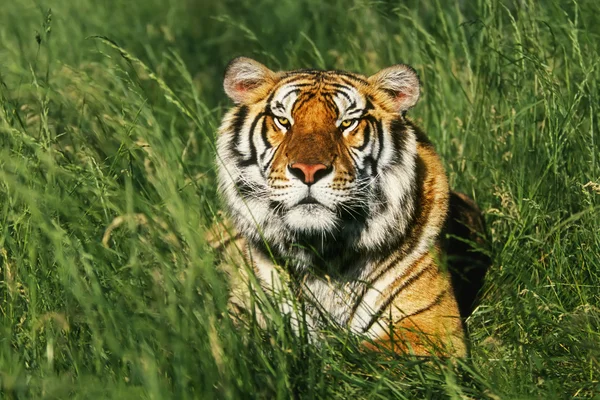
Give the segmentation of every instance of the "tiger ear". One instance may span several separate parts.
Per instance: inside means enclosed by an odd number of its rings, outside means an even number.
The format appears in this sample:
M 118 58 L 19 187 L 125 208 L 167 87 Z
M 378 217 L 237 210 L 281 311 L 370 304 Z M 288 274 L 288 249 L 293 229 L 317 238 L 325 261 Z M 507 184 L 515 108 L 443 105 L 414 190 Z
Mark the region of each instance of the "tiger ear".
M 420 82 L 415 70 L 410 66 L 402 64 L 398 64 L 382 70 L 368 78 L 369 82 L 376 87 L 389 93 L 393 98 L 394 106 L 399 113 L 403 113 L 414 106 L 418 101 L 420 94 Z
M 232 60 L 226 68 L 224 80 L 224 89 L 227 95 L 237 104 L 247 104 L 257 100 L 262 97 L 266 96 L 267 93 L 275 83 L 276 79 L 276 74 L 260 63 L 249 58 L 243 57 L 239 57 Z

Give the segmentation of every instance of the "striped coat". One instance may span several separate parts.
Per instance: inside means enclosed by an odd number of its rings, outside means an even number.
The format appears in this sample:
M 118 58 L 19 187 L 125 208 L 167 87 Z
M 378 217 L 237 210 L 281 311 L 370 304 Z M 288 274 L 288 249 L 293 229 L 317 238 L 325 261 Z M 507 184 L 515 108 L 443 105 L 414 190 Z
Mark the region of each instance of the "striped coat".
M 398 64 L 369 77 L 344 72 L 304 70 L 275 73 L 253 60 L 238 57 L 228 66 L 224 84 L 226 92 L 236 105 L 225 117 L 221 126 L 217 146 L 219 188 L 230 216 L 231 229 L 214 231 L 213 243 L 224 255 L 224 262 L 235 281 L 231 303 L 242 309 L 249 306 L 252 281 L 268 291 L 291 291 L 307 305 L 311 328 L 316 332 L 323 321 L 348 328 L 364 337 L 368 346 L 421 355 L 435 354 L 466 355 L 465 336 L 454 286 L 465 282 L 454 279 L 445 266 L 452 267 L 453 249 L 460 247 L 445 240 L 445 234 L 458 232 L 470 242 L 480 241 L 484 230 L 483 221 L 475 204 L 465 196 L 450 191 L 441 162 L 428 138 L 404 115 L 418 100 L 420 89 L 417 76 L 410 67 Z M 487 259 L 462 248 L 458 264 L 464 272 L 474 265 L 480 283 Z M 293 302 L 283 302 L 281 311 L 294 313 Z M 462 314 L 468 313 L 474 299 L 470 294 Z

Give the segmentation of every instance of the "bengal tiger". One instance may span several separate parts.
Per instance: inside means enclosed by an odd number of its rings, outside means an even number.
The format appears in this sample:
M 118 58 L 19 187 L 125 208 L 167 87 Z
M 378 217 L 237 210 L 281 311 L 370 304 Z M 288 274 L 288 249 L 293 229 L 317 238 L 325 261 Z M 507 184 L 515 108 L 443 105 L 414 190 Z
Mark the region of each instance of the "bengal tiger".
M 418 355 L 466 356 L 467 347 L 462 319 L 470 313 L 489 260 L 485 254 L 473 251 L 474 243 L 482 243 L 485 227 L 481 213 L 476 204 L 465 195 L 450 191 L 443 166 L 428 137 L 405 116 L 420 98 L 420 83 L 415 71 L 407 65 L 394 65 L 368 77 L 356 73 L 305 69 L 275 73 L 253 59 L 239 57 L 229 63 L 224 78 L 224 90 L 235 105 L 223 118 L 217 141 L 218 188 L 227 208 L 234 231 L 219 230 L 217 248 L 230 256 L 231 273 L 241 280 L 233 291 L 232 302 L 239 310 L 249 307 L 253 281 L 270 293 L 292 285 L 296 296 L 305 304 L 314 330 L 323 321 L 336 324 L 363 336 L 368 347 Z M 244 273 L 243 263 L 251 265 L 251 274 Z

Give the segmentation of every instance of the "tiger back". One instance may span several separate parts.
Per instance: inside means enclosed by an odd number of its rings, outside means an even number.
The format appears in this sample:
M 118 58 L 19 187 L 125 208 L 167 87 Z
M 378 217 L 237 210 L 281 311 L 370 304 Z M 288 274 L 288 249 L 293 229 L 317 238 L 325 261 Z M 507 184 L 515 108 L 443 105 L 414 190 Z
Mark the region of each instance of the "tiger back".
M 232 227 L 215 235 L 215 246 L 228 256 L 228 272 L 237 279 L 231 301 L 239 310 L 249 306 L 252 285 L 257 283 L 269 292 L 294 285 L 296 294 L 307 306 L 311 326 L 316 330 L 324 322 L 336 324 L 364 336 L 369 346 L 420 355 L 437 354 L 464 356 L 466 352 L 465 334 L 451 276 L 444 261 L 453 250 L 444 239 L 449 227 L 462 234 L 466 241 L 478 242 L 484 230 L 483 220 L 476 205 L 465 196 L 451 192 L 440 160 L 430 140 L 404 115 L 419 99 L 420 85 L 416 73 L 407 65 L 395 65 L 369 77 L 341 71 L 302 70 L 276 73 L 250 58 L 237 58 L 230 63 L 225 74 L 224 89 L 235 105 L 222 120 L 217 143 L 217 160 L 219 189 L 227 208 Z M 462 268 L 472 260 L 470 247 L 460 259 Z M 240 266 L 245 263 L 251 266 L 249 274 Z M 478 272 L 487 265 L 484 261 L 478 265 Z

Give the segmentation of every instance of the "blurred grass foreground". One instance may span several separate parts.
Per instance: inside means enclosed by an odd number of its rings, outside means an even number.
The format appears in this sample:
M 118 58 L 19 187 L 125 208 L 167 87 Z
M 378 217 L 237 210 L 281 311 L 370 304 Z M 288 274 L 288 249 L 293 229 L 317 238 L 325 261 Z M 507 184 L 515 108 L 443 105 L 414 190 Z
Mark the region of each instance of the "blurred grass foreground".
M 104 0 L 4 0 L 0 14 L 0 398 L 96 399 L 399 398 L 508 399 L 600 398 L 600 138 L 598 134 L 600 103 L 600 2 L 592 0 L 354 1 L 282 0 Z M 345 69 L 369 74 L 399 61 L 413 65 L 422 79 L 423 97 L 411 115 L 429 134 L 444 159 L 452 185 L 474 197 L 484 210 L 490 232 L 493 261 L 480 305 L 468 321 L 472 345 L 471 358 L 457 363 L 386 357 L 364 351 L 353 337 L 336 331 L 320 346 L 290 332 L 285 320 L 275 317 L 265 331 L 252 324 L 234 326 L 226 313 L 228 281 L 217 272 L 204 233 L 221 208 L 216 194 L 213 162 L 215 131 L 228 102 L 221 88 L 223 68 L 230 59 L 241 54 L 252 57 L 275 69 L 310 67 Z

